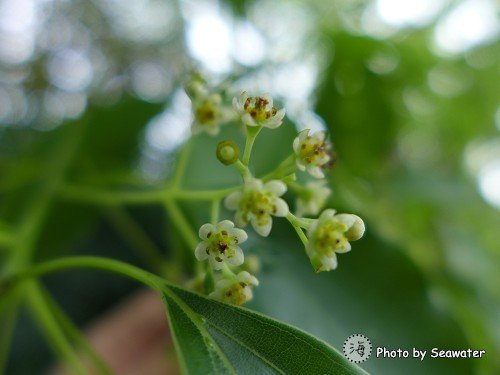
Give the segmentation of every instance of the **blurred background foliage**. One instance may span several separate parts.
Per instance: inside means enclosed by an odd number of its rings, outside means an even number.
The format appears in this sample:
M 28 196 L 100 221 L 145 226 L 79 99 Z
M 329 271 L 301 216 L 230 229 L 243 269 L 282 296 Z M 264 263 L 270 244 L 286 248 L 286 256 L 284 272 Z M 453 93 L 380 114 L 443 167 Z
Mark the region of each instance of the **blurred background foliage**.
M 11 255 L 7 248 L 15 231 L 32 247 L 38 261 L 68 254 L 96 254 L 117 258 L 149 268 L 158 262 L 140 256 L 151 246 L 185 267 L 166 267 L 166 273 L 179 281 L 189 277 L 190 261 L 163 208 L 151 205 L 120 208 L 73 202 L 64 192 L 67 185 L 123 190 L 150 190 L 164 186 L 174 167 L 178 151 L 189 136 L 190 104 L 180 85 L 190 69 L 197 68 L 223 87 L 230 81 L 232 93 L 243 89 L 269 92 L 286 106 L 289 121 L 276 132 L 266 132 L 257 142 L 254 168 L 259 176 L 267 172 L 288 154 L 296 128 L 329 129 L 339 160 L 329 176 L 334 193 L 329 204 L 341 211 L 356 213 L 367 220 L 367 237 L 341 258 L 338 271 L 315 276 L 291 230 L 280 222 L 269 242 L 252 236 L 248 252 L 261 256 L 261 284 L 250 307 L 303 328 L 339 348 L 351 333 L 365 333 L 376 347 L 464 348 L 487 349 L 488 355 L 482 360 L 369 360 L 363 367 L 376 373 L 467 373 L 490 374 L 500 371 L 500 121 L 499 4 L 489 0 L 228 1 L 110 0 L 1 0 L 0 13 L 0 272 L 8 271 Z M 46 286 L 74 320 L 82 327 L 130 292 L 135 285 L 114 276 L 85 271 L 47 277 Z M 22 309 L 17 320 L 7 319 L 14 310 L 0 304 L 0 332 L 5 338 L 16 320 L 7 373 L 26 374 L 48 366 L 52 362 L 46 346 Z M 217 140 L 201 135 L 194 140 L 185 187 L 219 187 L 238 183 L 238 175 L 218 164 L 213 151 L 219 138 L 244 139 L 236 126 L 230 124 Z M 208 207 L 188 204 L 182 207 L 194 229 L 208 219 Z

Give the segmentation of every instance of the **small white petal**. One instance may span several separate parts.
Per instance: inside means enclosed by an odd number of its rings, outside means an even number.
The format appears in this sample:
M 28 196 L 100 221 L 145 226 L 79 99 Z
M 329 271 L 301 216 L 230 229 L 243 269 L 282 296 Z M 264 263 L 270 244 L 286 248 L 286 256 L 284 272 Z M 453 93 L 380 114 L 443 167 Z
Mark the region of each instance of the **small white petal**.
M 230 210 L 235 210 L 237 209 L 242 198 L 242 194 L 240 191 L 236 191 L 231 193 L 225 198 L 224 203 L 225 207 Z
M 321 260 L 322 264 L 325 266 L 325 270 L 330 271 L 328 270 L 333 270 L 337 268 L 338 264 L 337 258 L 335 254 L 331 257 L 322 257 Z
M 220 231 L 224 230 L 229 232 L 233 227 L 234 229 L 234 224 L 232 221 L 228 220 L 223 220 L 216 225 L 216 229 L 219 231 Z
M 331 157 L 330 155 L 326 154 L 321 156 L 316 160 L 317 165 L 324 165 L 328 163 L 330 161 Z
M 263 120 L 261 123 L 262 126 L 271 129 L 275 129 L 281 125 L 282 121 L 277 119 L 273 117 L 266 120 Z
M 326 137 L 326 132 L 322 131 L 319 131 L 311 135 L 311 140 L 315 143 L 320 143 L 324 141 Z
M 240 281 L 250 285 L 259 285 L 259 283 L 256 277 L 255 277 L 248 272 L 246 271 L 242 271 L 238 273 L 237 278 Z
M 315 177 L 316 178 L 324 178 L 325 176 L 323 171 L 320 167 L 316 166 L 309 166 L 307 169 L 311 176 Z
M 338 214 L 340 215 L 336 215 L 336 217 L 340 222 L 344 223 L 347 227 L 348 228 L 352 227 L 354 225 L 355 221 L 354 215 L 348 214 Z
M 231 231 L 231 235 L 235 237 L 238 242 L 238 244 L 240 244 L 244 242 L 248 239 L 248 236 L 245 230 L 237 228 L 236 228 Z
M 252 226 L 256 232 L 260 235 L 264 237 L 267 237 L 270 233 L 272 226 L 272 219 L 273 218 L 269 217 L 269 220 L 266 225 L 262 226 L 259 225 L 256 219 L 252 218 L 251 221 Z
M 303 143 L 308 136 L 309 134 L 310 129 L 306 129 L 302 131 L 301 131 L 298 136 L 299 138 L 300 143 Z
M 230 257 L 226 257 L 226 258 L 228 262 L 229 263 L 235 266 L 239 266 L 244 263 L 244 255 L 242 249 L 238 246 L 232 246 L 231 249 L 235 251 L 234 256 Z
M 208 238 L 208 234 L 211 233 L 212 233 L 217 229 L 211 224 L 205 224 L 201 226 L 199 230 L 199 236 L 202 240 L 206 240 Z
M 296 154 L 298 154 L 300 150 L 300 144 L 299 137 L 296 137 L 293 142 L 293 149 Z
M 297 159 L 296 162 L 296 164 L 299 170 L 304 171 L 306 170 L 306 166 L 303 164 L 301 160 Z
M 236 112 L 241 112 L 243 111 L 243 107 L 242 106 L 236 97 L 234 97 L 232 101 L 232 103 L 233 107 Z
M 278 110 L 274 116 L 277 120 L 282 121 L 286 113 L 286 111 L 283 107 L 282 109 Z
M 246 302 L 250 301 L 253 297 L 253 293 L 251 288 L 250 287 L 246 287 L 242 289 L 241 292 L 243 295 L 245 297 L 241 299 L 245 302 Z
M 277 198 L 275 202 L 276 210 L 276 211 L 274 214 L 274 216 L 281 217 L 285 217 L 288 213 L 289 212 L 289 208 L 286 202 L 282 199 L 281 198 Z
M 316 230 L 318 226 L 319 220 L 314 220 L 307 230 L 307 237 L 310 238 L 312 237 Z M 307 246 L 306 249 L 307 250 L 313 251 L 314 250 L 312 242 L 313 241 L 309 241 Z M 321 215 L 320 218 L 321 220 Z
M 334 209 L 325 209 L 322 213 L 319 218 L 321 220 L 332 218 L 336 214 L 336 210 Z
M 336 249 L 335 252 L 338 253 L 346 253 L 350 251 L 351 249 L 351 245 L 348 241 L 345 246 L 343 247 L 345 248 L 340 249 Z
M 241 116 L 241 117 L 243 124 L 247 125 L 248 126 L 258 126 L 257 122 L 255 122 L 251 115 L 248 113 L 246 113 Z
M 279 180 L 272 180 L 264 184 L 264 189 L 272 193 L 277 196 L 282 196 L 287 190 L 287 185 L 281 181 Z
M 199 243 L 196 248 L 195 251 L 195 256 L 197 260 L 201 261 L 206 260 L 209 256 L 206 252 L 207 244 L 204 240 L 203 242 Z
M 356 215 L 350 215 L 354 218 L 354 222 L 353 224 L 346 233 L 347 238 L 352 241 L 354 241 L 359 239 L 364 235 L 365 229 L 365 225 L 362 219 Z
M 263 188 L 263 184 L 262 180 L 255 178 L 254 178 L 247 180 L 245 183 L 245 190 L 260 190 Z

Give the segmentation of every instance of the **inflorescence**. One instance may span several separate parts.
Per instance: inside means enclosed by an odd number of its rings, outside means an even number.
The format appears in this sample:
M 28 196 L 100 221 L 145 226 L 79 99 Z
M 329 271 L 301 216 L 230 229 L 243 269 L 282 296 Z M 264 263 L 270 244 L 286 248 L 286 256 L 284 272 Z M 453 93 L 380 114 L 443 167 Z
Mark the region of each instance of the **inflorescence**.
M 275 107 L 272 99 L 266 94 L 259 96 L 250 96 L 245 92 L 233 99 L 233 109 L 224 104 L 220 93 L 208 89 L 204 80 L 197 76 L 189 82 L 186 89 L 192 101 L 194 118 L 192 129 L 194 134 L 205 132 L 210 135 L 219 134 L 221 126 L 237 119 L 244 125 L 247 143 L 241 160 L 237 144 L 231 140 L 220 141 L 215 152 L 221 164 L 235 166 L 242 176 L 242 185 L 224 198 L 225 208 L 235 212 L 234 221 L 226 220 L 202 225 L 199 231 L 200 242 L 195 250 L 196 259 L 202 262 L 208 260 L 204 284 L 209 286 L 208 293 L 210 297 L 226 302 L 240 305 L 253 298 L 252 288 L 258 285 L 258 280 L 250 272 L 252 267 L 245 267 L 242 245 L 249 237 L 244 229 L 249 223 L 258 235 L 267 237 L 272 229 L 273 217 L 286 218 L 296 231 L 316 272 L 333 270 L 338 266 L 337 255 L 351 250 L 350 242 L 361 238 L 365 230 L 364 221 L 354 214 L 337 214 L 334 209 L 326 209 L 321 212 L 331 192 L 325 179 L 325 170 L 329 168 L 334 160 L 331 144 L 325 131 L 312 132 L 308 129 L 301 131 L 290 146 L 291 155 L 277 167 L 276 172 L 287 171 L 285 176 L 275 172 L 276 179 L 260 179 L 252 175 L 248 166 L 254 142 L 262 128 L 276 129 L 282 125 L 285 115 L 285 109 Z M 291 212 L 288 203 L 282 198 L 289 188 L 296 192 L 295 214 Z M 314 178 L 304 184 L 297 183 L 295 173 L 297 169 L 307 173 Z M 303 215 L 319 215 L 319 218 L 308 218 Z

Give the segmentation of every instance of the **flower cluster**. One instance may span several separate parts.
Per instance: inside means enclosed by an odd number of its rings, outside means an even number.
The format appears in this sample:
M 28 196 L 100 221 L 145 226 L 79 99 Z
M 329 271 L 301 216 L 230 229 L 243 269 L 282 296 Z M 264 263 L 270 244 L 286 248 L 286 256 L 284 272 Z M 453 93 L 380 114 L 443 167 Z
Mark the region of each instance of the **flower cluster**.
M 198 232 L 201 241 L 195 250 L 196 259 L 200 261 L 208 260 L 208 267 L 205 276 L 205 287 L 209 285 L 209 296 L 224 302 L 240 305 L 250 300 L 253 295 L 252 288 L 258 285 L 258 281 L 251 273 L 257 268 L 244 264 L 245 258 L 241 245 L 247 240 L 248 236 L 244 229 L 249 223 L 258 236 L 268 237 L 272 231 L 273 217 L 282 217 L 287 219 L 298 234 L 313 267 L 317 272 L 333 270 L 337 267 L 337 254 L 351 251 L 351 242 L 361 238 L 365 229 L 363 221 L 354 214 L 338 214 L 332 209 L 325 209 L 316 220 L 302 215 L 319 215 L 331 192 L 325 179 L 325 171 L 332 163 L 331 146 L 324 131 L 311 134 L 309 129 L 300 132 L 293 142 L 291 155 L 266 177 L 258 178 L 252 174 L 248 166 L 254 141 L 262 128 L 276 129 L 283 123 L 285 109 L 277 109 L 269 95 L 251 96 L 244 92 L 232 102 L 235 113 L 228 115 L 223 114 L 225 107 L 220 94 L 207 92 L 204 83 L 195 82 L 187 89 L 193 99 L 194 118 L 193 131 L 204 131 L 210 134 L 217 134 L 223 119 L 238 116 L 246 129 L 246 144 L 241 161 L 238 147 L 233 140 L 220 141 L 215 152 L 222 164 L 236 167 L 244 182 L 238 187 L 229 190 L 223 201 L 228 210 L 235 211 L 234 221 L 224 220 L 216 223 L 219 211 L 220 197 L 215 202 L 216 206 L 212 213 L 213 224 L 203 224 Z M 295 215 L 283 197 L 289 189 L 296 193 Z M 304 183 L 296 182 L 296 169 L 309 173 L 315 179 Z
M 217 92 L 211 92 L 207 87 L 205 82 L 200 78 L 196 76 L 187 84 L 186 90 L 192 101 L 193 113 L 194 120 L 192 126 L 192 130 L 193 134 L 197 134 L 205 132 L 212 136 L 219 134 L 221 125 L 228 122 L 233 117 L 233 114 L 228 107 L 224 105 L 221 94 Z

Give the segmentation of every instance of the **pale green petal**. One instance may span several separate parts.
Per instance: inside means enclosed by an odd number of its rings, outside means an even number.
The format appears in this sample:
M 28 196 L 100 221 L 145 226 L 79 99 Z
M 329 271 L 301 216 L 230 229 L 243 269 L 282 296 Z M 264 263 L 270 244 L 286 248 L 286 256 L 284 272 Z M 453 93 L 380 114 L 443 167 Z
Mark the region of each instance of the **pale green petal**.
M 277 211 L 272 214 L 275 216 L 280 217 L 284 217 L 288 214 L 289 210 L 289 208 L 287 204 L 283 199 L 279 198 L 277 198 L 275 202 L 276 210 Z
M 244 261 L 244 255 L 242 249 L 238 246 L 231 246 L 229 251 L 233 253 L 231 257 L 227 256 L 226 258 L 227 260 L 231 265 L 238 266 L 242 265 Z
M 231 193 L 225 198 L 224 203 L 225 207 L 230 210 L 235 210 L 237 209 L 242 198 L 242 194 L 240 191 L 236 191 Z
M 324 178 L 325 176 L 323 171 L 320 167 L 316 166 L 311 166 L 311 165 L 306 168 L 310 175 L 316 178 Z
M 206 260 L 209 256 L 206 252 L 206 249 L 208 245 L 204 240 L 203 242 L 199 243 L 196 248 L 195 251 L 195 256 L 197 260 L 202 261 Z
M 240 244 L 244 242 L 248 239 L 248 236 L 245 230 L 237 228 L 231 230 L 231 236 L 232 236 L 236 239 L 238 244 Z
M 202 240 L 206 240 L 209 236 L 208 235 L 216 230 L 216 227 L 211 224 L 207 224 L 209 223 L 202 225 L 199 230 L 199 236 Z
M 272 180 L 264 184 L 264 189 L 270 192 L 279 197 L 283 195 L 287 190 L 287 185 L 281 181 L 279 180 Z
M 258 223 L 257 219 L 253 218 L 252 217 L 251 221 L 252 226 L 256 232 L 260 235 L 264 237 L 267 237 L 270 233 L 272 226 L 272 219 L 270 216 L 267 222 L 267 224 L 262 226 L 258 224 Z
M 217 231 L 221 231 L 224 230 L 228 232 L 230 232 L 233 227 L 234 229 L 234 224 L 232 221 L 228 220 L 224 220 L 220 222 L 216 225 L 216 227 Z

